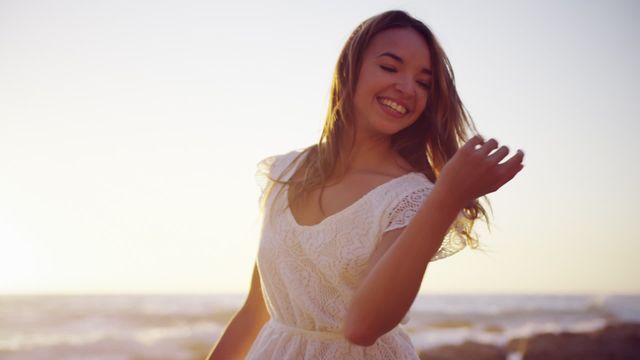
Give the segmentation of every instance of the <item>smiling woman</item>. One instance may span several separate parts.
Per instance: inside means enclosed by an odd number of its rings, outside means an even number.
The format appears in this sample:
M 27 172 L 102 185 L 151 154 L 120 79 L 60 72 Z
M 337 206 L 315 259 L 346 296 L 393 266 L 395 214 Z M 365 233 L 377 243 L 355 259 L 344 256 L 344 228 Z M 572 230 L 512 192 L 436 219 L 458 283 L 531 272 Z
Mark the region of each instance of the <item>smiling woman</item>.
M 359 75 L 359 80 L 354 99 L 356 128 L 363 132 L 376 133 L 382 133 L 392 135 L 414 123 L 423 112 L 426 106 L 429 93 L 431 77 L 431 55 L 426 42 L 415 30 L 408 28 L 389 29 L 375 37 L 364 54 L 364 58 Z
M 452 255 L 466 246 L 477 246 L 471 230 L 474 221 L 487 215 L 477 199 L 500 188 L 522 169 L 522 151 L 501 163 L 510 151 L 492 139 L 485 142 L 479 135 L 467 140 L 473 126 L 458 96 L 448 60 L 431 32 L 423 23 L 400 11 L 389 11 L 368 19 L 356 28 L 342 50 L 335 71 L 328 114 L 319 142 L 302 150 L 270 157 L 259 163 L 259 173 L 264 177 L 262 233 L 249 296 L 211 352 L 210 359 L 419 359 L 408 336 L 400 326 L 417 294 L 429 262 Z

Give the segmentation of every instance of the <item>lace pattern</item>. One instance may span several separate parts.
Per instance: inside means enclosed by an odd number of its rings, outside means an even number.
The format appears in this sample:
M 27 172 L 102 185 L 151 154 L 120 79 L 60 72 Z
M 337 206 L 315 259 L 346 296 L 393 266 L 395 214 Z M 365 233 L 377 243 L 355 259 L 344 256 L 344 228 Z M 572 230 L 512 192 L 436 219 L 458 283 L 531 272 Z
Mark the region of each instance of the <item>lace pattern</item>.
M 288 167 L 302 151 L 297 150 L 281 155 L 277 155 L 268 157 L 260 161 L 257 165 L 257 169 L 255 175 L 257 183 L 261 191 L 259 199 L 260 208 L 263 213 L 270 208 L 278 191 L 273 191 L 281 188 L 280 184 L 271 179 L 278 179 L 284 181 L 288 180 L 294 174 L 294 167 Z M 299 162 L 303 159 L 300 157 L 297 161 Z
M 286 208 L 286 187 L 268 179 L 277 178 L 287 181 L 296 168 L 287 166 L 295 160 L 300 161 L 299 150 L 285 154 L 266 158 L 258 164 L 257 179 L 262 191 L 260 198 L 263 205 L 263 218 L 257 262 L 259 270 L 263 295 L 272 321 L 267 322 L 258 335 L 246 359 L 393 359 L 420 360 L 408 336 L 400 325 L 380 337 L 373 345 L 366 347 L 353 345 L 340 336 L 340 330 L 353 295 L 365 275 L 370 259 L 385 231 L 407 225 L 431 190 L 432 185 L 425 176 L 419 173 L 411 173 L 388 182 L 376 188 L 345 210 L 315 225 L 299 226 Z M 439 253 L 442 258 L 453 254 L 456 247 L 446 246 Z M 448 241 L 454 244 L 456 237 Z
M 407 226 L 416 214 L 426 199 L 433 189 L 433 185 L 430 183 L 427 185 L 411 191 L 402 197 L 392 209 L 388 215 L 389 220 L 384 232 L 393 230 Z M 430 261 L 434 261 L 451 256 L 465 248 L 467 244 L 465 233 L 470 233 L 471 229 L 471 222 L 460 213 L 445 236 L 441 245 Z

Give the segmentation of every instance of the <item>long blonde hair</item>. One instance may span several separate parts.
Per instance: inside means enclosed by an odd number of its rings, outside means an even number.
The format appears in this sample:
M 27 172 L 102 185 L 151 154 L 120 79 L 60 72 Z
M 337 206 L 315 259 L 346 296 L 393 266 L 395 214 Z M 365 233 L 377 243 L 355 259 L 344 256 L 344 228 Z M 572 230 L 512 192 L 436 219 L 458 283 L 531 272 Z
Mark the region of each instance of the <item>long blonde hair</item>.
M 288 173 L 301 156 L 305 156 L 296 171 L 300 176 L 288 180 L 271 179 L 274 183 L 287 184 L 290 200 L 295 203 L 315 189 L 320 189 L 320 198 L 330 176 L 339 177 L 344 175 L 337 165 L 346 163 L 348 154 L 341 151 L 341 146 L 349 128 L 354 122 L 354 95 L 364 53 L 374 37 L 385 30 L 397 28 L 411 28 L 420 34 L 428 45 L 431 55 L 432 71 L 434 75 L 432 88 L 426 108 L 414 123 L 391 137 L 391 145 L 415 170 L 421 172 L 435 184 L 442 168 L 476 129 L 456 90 L 453 71 L 447 56 L 431 31 L 425 24 L 402 11 L 387 11 L 366 20 L 357 27 L 350 36 L 339 55 L 332 80 L 329 106 L 324 126 L 319 142 L 305 149 L 283 173 Z M 463 215 L 473 224 L 476 219 L 481 218 L 488 222 L 487 212 L 477 199 L 463 208 Z M 464 233 L 468 245 L 475 248 L 478 244 L 469 227 Z M 355 128 L 351 135 L 355 140 Z M 319 209 L 323 210 L 319 199 Z

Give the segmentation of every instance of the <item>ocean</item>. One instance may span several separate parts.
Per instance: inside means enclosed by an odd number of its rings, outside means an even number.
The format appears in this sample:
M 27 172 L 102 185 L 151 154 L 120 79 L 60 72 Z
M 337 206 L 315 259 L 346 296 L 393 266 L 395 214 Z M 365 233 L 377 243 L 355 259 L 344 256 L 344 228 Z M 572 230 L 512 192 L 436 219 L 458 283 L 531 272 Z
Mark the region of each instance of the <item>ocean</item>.
M 209 351 L 231 317 L 243 302 L 245 295 L 127 295 L 43 296 L 0 296 L 0 360 L 35 360 L 44 359 L 91 360 L 202 359 Z M 418 350 L 450 344 L 459 344 L 467 340 L 503 346 L 511 339 L 549 332 L 590 332 L 615 322 L 640 322 L 640 295 L 419 295 L 409 314 L 410 320 L 404 327 Z

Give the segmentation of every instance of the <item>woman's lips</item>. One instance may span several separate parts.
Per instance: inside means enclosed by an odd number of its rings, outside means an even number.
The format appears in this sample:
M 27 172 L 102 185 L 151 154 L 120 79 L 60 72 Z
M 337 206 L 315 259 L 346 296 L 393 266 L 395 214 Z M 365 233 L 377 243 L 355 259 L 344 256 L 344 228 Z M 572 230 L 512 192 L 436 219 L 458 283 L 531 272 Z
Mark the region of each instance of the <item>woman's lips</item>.
M 404 116 L 409 113 L 408 108 L 403 104 L 397 101 L 390 98 L 382 97 L 377 97 L 376 99 L 378 103 L 381 107 L 384 112 L 396 118 L 400 118 Z

